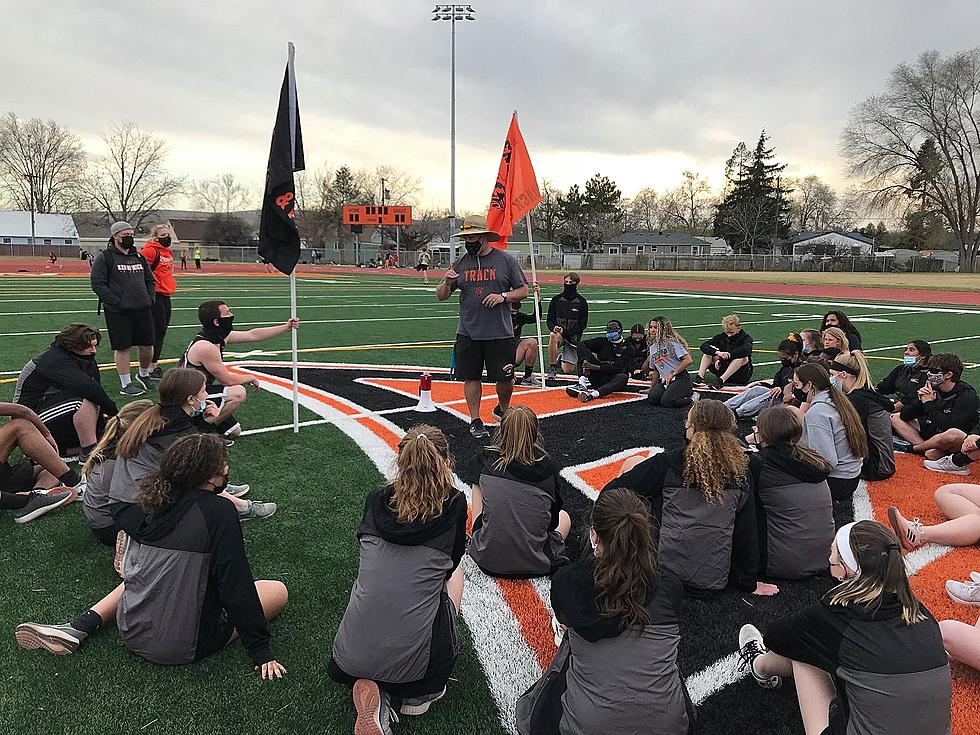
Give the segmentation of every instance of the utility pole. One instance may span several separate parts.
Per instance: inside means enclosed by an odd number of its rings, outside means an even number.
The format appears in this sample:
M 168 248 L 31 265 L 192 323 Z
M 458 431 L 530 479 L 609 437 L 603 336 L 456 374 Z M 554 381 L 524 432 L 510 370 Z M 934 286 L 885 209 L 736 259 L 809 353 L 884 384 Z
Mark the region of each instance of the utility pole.
M 30 194 L 30 206 L 31 228 L 31 236 L 32 258 L 36 255 L 35 251 L 36 235 L 35 213 L 36 205 L 34 179 L 32 174 L 25 174 L 25 178 L 28 182 Z

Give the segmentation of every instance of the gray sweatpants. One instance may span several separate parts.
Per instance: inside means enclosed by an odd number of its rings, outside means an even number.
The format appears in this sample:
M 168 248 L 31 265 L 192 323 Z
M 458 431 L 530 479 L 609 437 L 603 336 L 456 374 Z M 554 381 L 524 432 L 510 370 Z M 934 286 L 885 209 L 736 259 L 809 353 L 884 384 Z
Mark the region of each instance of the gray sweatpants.
M 725 401 L 726 405 L 740 418 L 755 416 L 765 408 L 781 404 L 782 400 L 780 396 L 773 398 L 770 394 L 770 389 L 762 385 L 758 385 L 747 389 Z

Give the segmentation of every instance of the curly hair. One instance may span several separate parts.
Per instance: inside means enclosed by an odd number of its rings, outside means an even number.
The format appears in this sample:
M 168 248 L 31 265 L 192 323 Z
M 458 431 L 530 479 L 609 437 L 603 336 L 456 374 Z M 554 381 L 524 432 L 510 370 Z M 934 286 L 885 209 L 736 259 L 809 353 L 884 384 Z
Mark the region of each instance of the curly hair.
M 62 329 L 54 338 L 52 345 L 74 352 L 88 349 L 94 340 L 97 346 L 101 340 L 101 334 L 99 330 L 89 325 L 80 323 L 73 323 Z
M 410 523 L 417 520 L 427 522 L 439 516 L 453 486 L 452 473 L 447 463 L 449 456 L 448 442 L 442 431 L 432 426 L 421 424 L 410 429 L 399 443 L 395 477 L 392 484 L 394 489 L 389 505 L 399 523 Z
M 747 458 L 735 435 L 736 424 L 733 412 L 720 401 L 704 399 L 693 404 L 688 416 L 688 421 L 694 433 L 685 451 L 683 478 L 686 487 L 699 489 L 708 503 L 719 504 L 724 500 L 726 488 L 734 483 L 740 485 L 745 483 L 748 464 Z
M 164 454 L 158 471 L 140 481 L 136 501 L 148 516 L 158 515 L 173 506 L 184 493 L 203 489 L 209 479 L 221 473 L 228 460 L 227 447 L 217 434 L 195 434 L 178 439 Z
M 647 343 L 652 349 L 655 347 L 659 350 L 672 342 L 676 342 L 682 345 L 686 349 L 688 349 L 688 344 L 680 334 L 676 331 L 671 322 L 666 316 L 654 316 L 648 323 L 646 337 Z M 653 327 L 655 323 L 657 326 L 656 334 L 654 334 Z

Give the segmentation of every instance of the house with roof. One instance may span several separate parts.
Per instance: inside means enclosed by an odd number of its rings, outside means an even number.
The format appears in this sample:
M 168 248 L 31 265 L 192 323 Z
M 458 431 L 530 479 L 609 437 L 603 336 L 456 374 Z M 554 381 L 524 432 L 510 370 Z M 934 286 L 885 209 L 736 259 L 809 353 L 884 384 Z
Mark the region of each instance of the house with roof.
M 712 245 L 704 240 L 686 233 L 659 231 L 631 231 L 614 236 L 603 243 L 602 252 L 611 255 L 676 255 L 699 256 L 706 255 L 711 252 Z
M 61 214 L 34 213 L 34 246 L 39 247 L 72 246 L 79 247 L 79 234 L 71 215 Z M 9 246 L 14 245 L 31 245 L 32 213 L 28 211 L 2 211 L 0 215 L 0 244 Z
M 791 250 L 793 257 L 804 256 L 821 257 L 825 256 L 838 257 L 864 256 L 873 254 L 875 247 L 874 240 L 856 232 L 848 232 L 833 230 L 814 232 L 805 231 L 783 242 L 784 250 Z

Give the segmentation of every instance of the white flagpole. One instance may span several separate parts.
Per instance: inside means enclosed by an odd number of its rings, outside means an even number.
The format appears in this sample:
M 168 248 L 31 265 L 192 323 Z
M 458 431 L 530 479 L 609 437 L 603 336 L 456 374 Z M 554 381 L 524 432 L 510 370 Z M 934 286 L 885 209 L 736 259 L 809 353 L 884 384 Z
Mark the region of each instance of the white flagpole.
M 295 134 L 296 124 L 296 93 L 294 59 L 295 51 L 293 43 L 288 42 L 289 96 L 290 130 L 292 163 L 295 164 L 296 146 Z M 299 402 L 298 379 L 298 334 L 296 329 L 291 329 L 292 387 L 293 415 L 293 433 L 299 433 Z M 291 318 L 297 318 L 296 270 L 295 265 L 290 275 L 290 310 Z

